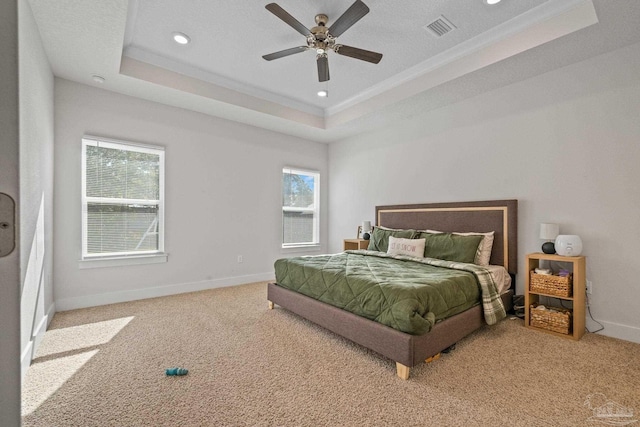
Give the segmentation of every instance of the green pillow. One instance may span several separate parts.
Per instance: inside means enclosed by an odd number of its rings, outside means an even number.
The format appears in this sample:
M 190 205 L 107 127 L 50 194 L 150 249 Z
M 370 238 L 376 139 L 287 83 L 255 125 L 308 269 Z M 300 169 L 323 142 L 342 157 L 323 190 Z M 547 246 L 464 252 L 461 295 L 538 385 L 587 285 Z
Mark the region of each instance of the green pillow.
M 389 235 L 398 238 L 406 238 L 411 239 L 418 233 L 414 230 L 392 229 L 381 227 L 375 227 L 371 235 L 368 247 L 368 250 L 384 252 L 387 253 L 389 241 Z
M 436 234 L 421 232 L 418 237 L 425 238 L 425 251 L 424 256 L 427 257 L 451 261 L 467 263 L 474 263 L 477 250 L 479 245 L 482 241 L 484 236 L 480 235 L 474 235 L 466 236 L 449 233 L 438 233 Z

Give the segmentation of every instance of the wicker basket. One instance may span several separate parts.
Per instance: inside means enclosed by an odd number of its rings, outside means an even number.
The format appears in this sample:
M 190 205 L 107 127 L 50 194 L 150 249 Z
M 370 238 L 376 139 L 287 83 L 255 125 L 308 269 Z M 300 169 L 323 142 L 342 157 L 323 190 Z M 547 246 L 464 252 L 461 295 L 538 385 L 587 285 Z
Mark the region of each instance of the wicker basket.
M 550 275 L 536 274 L 533 269 L 530 274 L 530 281 L 529 292 L 538 293 L 563 297 L 568 297 L 572 296 L 572 273 L 565 277 L 554 275 Z
M 571 334 L 572 316 L 572 312 L 568 309 L 557 307 L 547 308 L 543 306 L 539 307 L 537 303 L 535 303 L 530 306 L 530 326 L 548 330 L 563 334 Z

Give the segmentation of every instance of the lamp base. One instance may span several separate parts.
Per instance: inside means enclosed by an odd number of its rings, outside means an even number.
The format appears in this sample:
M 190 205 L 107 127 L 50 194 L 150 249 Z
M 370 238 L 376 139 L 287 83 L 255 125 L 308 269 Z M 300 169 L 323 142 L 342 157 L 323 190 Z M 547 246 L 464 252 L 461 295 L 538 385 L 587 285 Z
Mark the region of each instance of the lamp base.
M 542 245 L 542 249 L 543 253 L 548 254 L 555 254 L 556 252 L 554 242 L 546 242 Z

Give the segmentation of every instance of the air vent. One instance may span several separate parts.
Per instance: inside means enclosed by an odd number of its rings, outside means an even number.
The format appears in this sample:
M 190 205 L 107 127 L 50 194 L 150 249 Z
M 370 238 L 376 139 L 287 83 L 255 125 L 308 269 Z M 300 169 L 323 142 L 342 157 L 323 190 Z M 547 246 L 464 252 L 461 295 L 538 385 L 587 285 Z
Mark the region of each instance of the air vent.
M 435 20 L 423 27 L 428 30 L 436 36 L 440 37 L 450 32 L 457 28 L 442 15 Z

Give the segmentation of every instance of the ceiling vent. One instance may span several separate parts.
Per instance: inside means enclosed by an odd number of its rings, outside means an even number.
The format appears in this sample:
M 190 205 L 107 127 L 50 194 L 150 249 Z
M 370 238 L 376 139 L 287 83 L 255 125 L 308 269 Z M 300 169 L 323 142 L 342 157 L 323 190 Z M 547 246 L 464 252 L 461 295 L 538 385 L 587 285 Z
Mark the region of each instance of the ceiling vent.
M 457 27 L 454 25 L 443 16 L 440 16 L 435 20 L 424 27 L 426 29 L 435 35 L 435 36 L 440 37 L 450 32 Z

